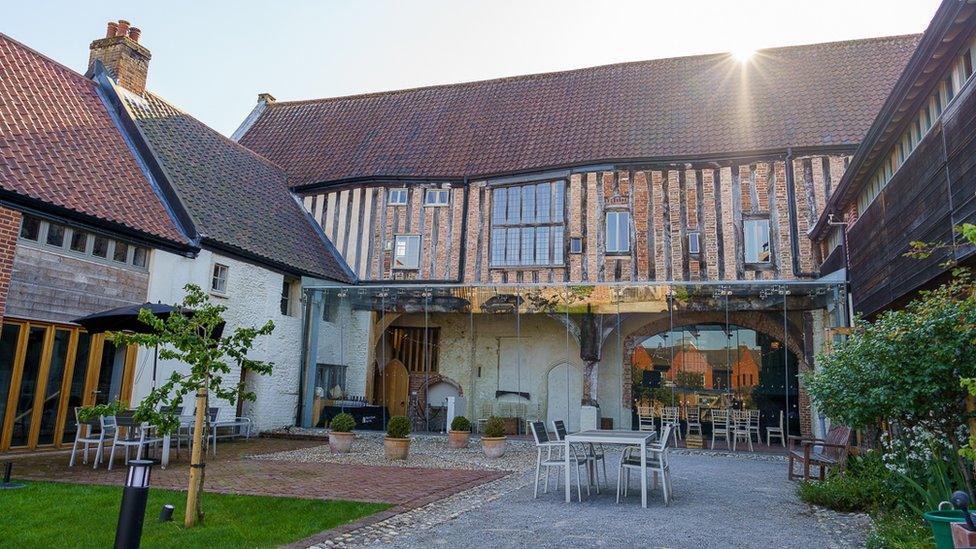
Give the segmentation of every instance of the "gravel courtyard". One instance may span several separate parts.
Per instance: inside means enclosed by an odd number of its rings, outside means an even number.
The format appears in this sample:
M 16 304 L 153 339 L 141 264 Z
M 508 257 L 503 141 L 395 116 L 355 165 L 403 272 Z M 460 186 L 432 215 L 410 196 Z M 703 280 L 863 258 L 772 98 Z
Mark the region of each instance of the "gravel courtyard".
M 682 450 L 672 451 L 672 461 L 675 499 L 670 507 L 664 506 L 660 491 L 649 492 L 649 508 L 641 509 L 639 488 L 618 505 L 614 503 L 616 453 L 608 453 L 609 486 L 599 495 L 586 496 L 584 487 L 583 502 L 564 503 L 561 492 L 532 497 L 533 470 L 524 470 L 529 455 L 534 468 L 534 451 L 519 444 L 520 459 L 510 459 L 521 469 L 509 476 L 353 532 L 318 546 L 418 547 L 433 546 L 460 547 L 532 547 L 602 546 L 613 547 L 788 547 L 795 548 L 862 547 L 869 523 L 866 516 L 840 514 L 812 507 L 797 500 L 794 483 L 786 481 L 785 462 L 780 457 L 754 454 L 714 455 Z

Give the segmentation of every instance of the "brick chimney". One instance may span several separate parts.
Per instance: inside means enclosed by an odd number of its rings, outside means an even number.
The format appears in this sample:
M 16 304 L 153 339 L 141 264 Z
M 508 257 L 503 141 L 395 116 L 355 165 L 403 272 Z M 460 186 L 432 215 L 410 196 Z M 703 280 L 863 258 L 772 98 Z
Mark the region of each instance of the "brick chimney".
M 148 70 L 148 64 L 151 58 L 150 50 L 138 43 L 141 33 L 140 29 L 131 26 L 129 22 L 124 20 L 107 23 L 106 37 L 91 42 L 90 48 L 89 71 L 92 69 L 96 60 L 101 61 L 105 68 L 117 81 L 119 85 L 135 93 L 140 94 L 145 90 Z

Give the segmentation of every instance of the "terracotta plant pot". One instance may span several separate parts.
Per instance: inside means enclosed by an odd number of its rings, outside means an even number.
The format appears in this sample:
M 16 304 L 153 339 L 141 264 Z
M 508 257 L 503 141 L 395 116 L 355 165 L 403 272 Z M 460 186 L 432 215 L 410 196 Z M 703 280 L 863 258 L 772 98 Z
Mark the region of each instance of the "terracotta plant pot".
M 482 437 L 481 441 L 483 450 L 486 456 L 490 458 L 500 458 L 505 454 L 507 437 Z
M 449 447 L 453 449 L 460 449 L 468 447 L 470 436 L 470 431 L 450 431 L 448 434 L 448 439 Z
M 398 438 L 384 437 L 384 449 L 385 457 L 389 460 L 403 460 L 407 459 L 411 438 Z
M 356 434 L 352 432 L 333 432 L 335 431 L 329 433 L 329 442 L 330 448 L 333 453 L 348 453 L 356 437 Z

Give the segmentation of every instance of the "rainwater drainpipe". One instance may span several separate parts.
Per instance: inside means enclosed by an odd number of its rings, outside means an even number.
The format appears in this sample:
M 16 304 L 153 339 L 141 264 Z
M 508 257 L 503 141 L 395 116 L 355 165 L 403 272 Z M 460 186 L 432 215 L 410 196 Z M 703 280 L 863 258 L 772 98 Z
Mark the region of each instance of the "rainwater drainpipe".
M 805 272 L 801 270 L 799 243 L 799 232 L 797 220 L 797 211 L 792 148 L 788 148 L 785 160 L 786 186 L 789 223 L 790 242 L 792 255 L 792 271 L 795 278 L 815 278 L 819 276 L 817 272 Z

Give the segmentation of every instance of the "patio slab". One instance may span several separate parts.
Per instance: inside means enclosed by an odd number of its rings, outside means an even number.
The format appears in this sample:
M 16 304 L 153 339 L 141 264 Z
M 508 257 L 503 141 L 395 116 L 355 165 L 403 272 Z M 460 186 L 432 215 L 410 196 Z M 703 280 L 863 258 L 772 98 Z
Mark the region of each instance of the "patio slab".
M 321 441 L 302 441 L 259 438 L 246 441 L 221 442 L 218 447 L 218 456 L 207 456 L 205 490 L 217 492 L 390 503 L 406 508 L 424 504 L 503 476 L 505 472 L 485 470 L 441 469 L 330 463 L 308 463 L 254 459 L 250 456 L 310 449 L 322 445 Z M 79 463 L 68 468 L 68 453 L 35 453 L 24 456 L 6 455 L 14 458 L 14 478 L 22 479 L 117 485 L 123 484 L 126 469 L 118 458 L 114 470 L 108 471 L 104 464 L 97 470 Z M 153 468 L 152 486 L 185 491 L 188 481 L 188 453 L 184 450 L 178 459 L 174 453 L 168 469 Z

